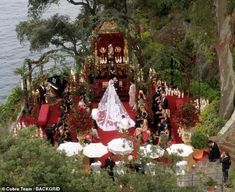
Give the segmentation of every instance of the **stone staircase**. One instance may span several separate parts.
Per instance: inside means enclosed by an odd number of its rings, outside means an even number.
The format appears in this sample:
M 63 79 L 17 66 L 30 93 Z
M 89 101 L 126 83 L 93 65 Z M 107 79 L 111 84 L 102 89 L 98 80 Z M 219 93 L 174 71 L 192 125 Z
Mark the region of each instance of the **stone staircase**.
M 219 143 L 221 151 L 222 150 L 229 152 L 230 156 L 231 156 L 231 160 L 235 163 L 235 131 L 233 131 L 224 138 L 218 141 L 220 141 Z M 221 135 L 220 137 L 222 137 Z
M 223 131 L 219 133 L 215 140 L 218 144 L 221 150 L 223 150 L 229 153 L 231 157 L 232 163 L 233 161 L 232 166 L 235 166 L 235 120 L 234 116 L 235 116 L 234 114 L 231 119 L 228 122 L 230 121 L 229 126 L 227 126 L 227 128 L 225 124 L 225 127 L 227 129 L 223 130 L 224 128 L 222 128 Z M 225 123 L 227 124 L 229 123 Z

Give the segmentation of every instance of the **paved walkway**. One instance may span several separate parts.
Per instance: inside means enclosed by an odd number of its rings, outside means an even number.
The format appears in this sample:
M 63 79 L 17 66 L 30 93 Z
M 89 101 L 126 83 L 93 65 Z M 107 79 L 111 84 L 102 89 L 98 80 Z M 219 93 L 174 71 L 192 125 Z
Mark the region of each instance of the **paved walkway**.
M 206 156 L 204 159 L 196 163 L 189 165 L 189 169 L 186 173 L 185 175 L 179 175 L 178 178 L 178 185 L 185 186 L 199 186 L 202 192 L 207 191 L 206 187 L 204 183 L 206 182 L 209 177 L 213 178 L 217 183 L 215 187 L 214 192 L 233 192 L 233 189 L 224 187 L 222 180 L 222 169 L 221 164 L 219 161 L 213 162 L 209 162 Z

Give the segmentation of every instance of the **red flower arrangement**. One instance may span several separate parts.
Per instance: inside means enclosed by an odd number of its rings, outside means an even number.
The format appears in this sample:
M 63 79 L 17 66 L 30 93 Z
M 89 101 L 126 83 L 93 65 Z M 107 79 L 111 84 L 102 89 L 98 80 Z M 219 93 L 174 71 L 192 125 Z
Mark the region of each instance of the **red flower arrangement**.
M 199 120 L 199 116 L 198 111 L 196 108 L 195 104 L 193 100 L 189 100 L 183 104 L 180 108 L 177 113 L 176 122 L 177 125 L 183 128 L 190 128 L 194 127 Z
M 77 133 L 84 134 L 85 134 L 91 129 L 93 125 L 93 121 L 90 113 L 89 108 L 85 108 L 78 106 L 79 98 L 78 96 L 74 95 L 73 98 L 73 103 L 72 108 L 69 114 L 68 115 L 67 119 L 68 121 L 69 129 Z

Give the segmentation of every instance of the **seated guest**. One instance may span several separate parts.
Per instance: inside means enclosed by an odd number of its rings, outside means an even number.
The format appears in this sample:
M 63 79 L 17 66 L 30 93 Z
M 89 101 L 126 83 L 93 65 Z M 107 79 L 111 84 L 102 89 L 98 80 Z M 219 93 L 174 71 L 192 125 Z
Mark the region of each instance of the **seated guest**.
M 56 129 L 57 133 L 58 141 L 58 146 L 63 143 L 64 143 L 64 129 L 63 125 L 61 125 Z
M 171 127 L 170 126 L 170 120 L 168 115 L 165 111 L 163 114 L 162 122 L 163 121 L 167 128 Z
M 91 143 L 92 143 L 92 135 L 88 134 L 85 136 L 84 143 L 86 145 L 87 145 Z
M 45 129 L 46 134 L 48 142 L 49 141 L 54 147 L 54 135 L 55 129 L 54 125 L 47 125 Z
M 167 148 L 169 140 L 170 140 L 170 134 L 168 129 L 166 128 L 165 127 L 164 132 L 163 130 L 160 134 L 158 143 L 160 147 L 165 148 Z
M 67 129 L 65 129 L 64 134 L 64 141 L 70 142 L 71 140 L 72 142 L 72 139 L 70 131 Z
M 143 91 L 144 90 L 139 90 L 138 97 L 138 108 L 144 107 L 145 109 L 145 105 L 146 97 Z
M 98 133 L 97 129 L 98 131 L 98 126 L 95 120 L 93 120 L 93 126 L 91 130 L 91 134 L 94 139 L 97 140 L 95 139 L 99 140 L 100 138 L 98 134 Z
M 84 109 L 88 112 L 90 112 L 89 106 L 88 108 L 85 102 L 85 96 L 82 96 L 78 103 L 78 107 L 81 109 Z
M 167 128 L 169 132 L 169 138 L 171 138 L 171 129 L 170 120 L 168 115 L 165 111 L 165 113 L 163 113 L 163 119 L 161 120 L 164 126 L 164 128 Z
M 142 122 L 143 122 L 143 119 L 142 119 L 140 110 L 137 110 L 136 114 L 135 127 L 135 128 L 140 127 Z
M 159 122 L 156 127 L 154 127 L 157 134 L 160 135 L 160 134 L 164 129 L 164 125 L 160 122 Z
M 145 140 L 145 141 L 150 139 L 150 131 L 148 127 L 148 121 L 145 119 L 144 118 L 142 125 L 141 123 L 141 127 L 137 128 L 136 128 L 135 132 L 135 136 L 138 137 L 141 135 L 143 137 L 140 139 L 144 140 Z M 148 137 L 147 139 L 145 138 L 147 135 Z
M 153 120 L 153 124 L 155 128 L 158 124 L 159 122 L 160 124 L 162 117 L 163 119 L 163 112 L 164 112 L 160 104 L 158 111 L 155 112 L 153 117 L 154 119 Z
M 213 162 L 217 160 L 218 158 L 219 160 L 221 155 L 220 152 L 219 148 L 217 144 L 217 143 L 211 140 L 208 141 L 209 149 L 209 156 L 208 154 L 209 161 Z
M 161 105 L 162 103 L 162 108 L 165 110 L 169 108 L 168 103 L 168 98 L 167 100 L 166 95 L 164 91 L 161 95 L 162 96 L 162 100 L 161 103 L 162 101 Z
M 152 112 L 154 113 L 158 111 L 159 109 L 159 105 L 160 107 L 161 101 L 160 96 L 157 97 L 156 96 L 152 103 Z

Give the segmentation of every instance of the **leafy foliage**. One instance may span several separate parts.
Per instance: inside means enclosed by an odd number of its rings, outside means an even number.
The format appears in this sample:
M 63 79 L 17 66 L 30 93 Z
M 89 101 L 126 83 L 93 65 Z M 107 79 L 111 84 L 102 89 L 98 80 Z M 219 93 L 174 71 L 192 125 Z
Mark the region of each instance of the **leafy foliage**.
M 197 149 L 202 149 L 206 147 L 207 147 L 208 143 L 208 136 L 204 134 L 199 131 L 196 131 L 192 133 L 191 142 L 192 146 Z
M 215 136 L 223 126 L 225 123 L 225 121 L 221 118 L 219 116 L 219 101 L 220 100 L 216 99 L 213 101 L 201 112 L 200 117 L 200 121 L 196 126 L 195 128 L 199 131 L 206 135 L 211 136 Z
M 192 8 L 190 20 L 190 24 L 191 24 L 187 34 L 189 38 L 193 41 L 196 47 L 197 51 L 198 51 L 211 61 L 214 57 L 214 56 L 213 52 L 215 52 L 208 47 L 215 42 L 217 36 L 217 32 L 215 20 L 215 13 L 214 8 L 213 1 L 207 0 L 206 1 L 202 0 L 198 0 L 193 4 Z
M 151 8 L 155 9 L 157 17 L 158 16 L 163 16 L 168 14 L 171 9 L 172 5 L 173 5 L 172 0 L 161 0 L 157 1 L 153 0 L 147 0 L 146 3 L 146 5 L 149 7 L 153 7 Z
M 212 186 L 217 184 L 217 183 L 213 178 L 209 177 L 205 183 L 206 186 Z
M 7 99 L 6 103 L 2 104 L 0 107 L 0 122 L 1 124 L 5 124 L 9 122 L 10 121 L 15 121 L 19 112 L 20 112 L 21 102 L 22 96 L 22 91 L 20 87 L 17 87 L 13 88 L 10 94 L 7 98 Z
M 28 0 L 28 8 L 29 6 L 28 12 L 29 16 L 36 18 L 40 16 L 41 14 L 45 9 L 47 7 L 54 3 L 58 4 L 59 0 Z
M 213 101 L 215 99 L 219 97 L 219 89 L 211 86 L 205 81 L 203 81 L 193 80 L 190 87 L 189 87 L 188 91 L 193 95 L 201 98 L 205 98 L 209 100 L 209 101 Z
M 63 48 L 73 51 L 77 51 L 77 46 L 81 45 L 81 41 L 83 40 L 83 45 L 86 45 L 85 40 L 87 40 L 90 34 L 84 33 L 83 29 L 84 29 L 82 20 L 77 20 L 73 22 L 69 22 L 69 17 L 65 16 L 60 16 L 56 14 L 50 18 L 45 20 L 46 19 L 35 19 L 27 21 L 21 22 L 16 28 L 18 39 L 22 42 L 26 40 L 30 41 L 30 46 L 31 50 L 38 50 L 49 47 L 49 45 L 61 46 Z M 69 46 L 65 45 L 65 42 L 69 43 Z
M 176 120 L 178 125 L 184 128 L 191 128 L 195 126 L 198 121 L 198 113 L 196 109 L 195 104 L 193 100 L 189 100 L 186 102 L 180 107 L 179 112 L 177 116 L 177 120 Z
M 230 14 L 234 11 L 235 7 L 235 1 L 233 0 L 227 0 L 228 4 L 228 14 Z
M 72 170 L 74 169 L 80 172 L 81 166 L 78 162 L 73 159 L 69 159 L 64 156 L 66 155 L 61 155 L 46 143 L 42 142 L 40 139 L 32 138 L 32 134 L 35 129 L 28 129 L 20 132 L 20 134 L 15 138 L 10 137 L 0 141 L 1 142 L 0 149 L 3 153 L 1 153 L 0 158 L 1 165 L 0 168 L 1 169 L 0 184 L 2 186 L 60 186 L 62 190 L 67 189 L 74 191 L 70 185 L 71 181 Z
M 11 136 L 0 140 L 0 173 L 1 171 L 0 180 L 0 186 L 16 187 L 19 186 L 56 186 L 60 187 L 61 191 L 69 191 L 73 192 L 80 191 L 96 191 L 100 192 L 117 191 L 161 191 L 171 192 L 174 187 L 174 191 L 192 191 L 193 189 L 188 190 L 175 186 L 176 180 L 174 173 L 170 171 L 167 167 L 162 166 L 161 164 L 157 164 L 154 169 L 158 174 L 154 175 L 138 173 L 132 171 L 120 176 L 116 175 L 114 183 L 105 170 L 102 170 L 100 174 L 94 174 L 86 175 L 84 171 L 84 166 L 82 162 L 82 158 L 68 157 L 58 152 L 47 143 L 38 138 L 33 138 L 32 136 L 35 130 L 34 128 L 28 128 L 20 131 L 16 138 Z
M 235 186 L 235 168 L 233 167 L 232 166 L 230 173 L 230 178 L 231 184 L 234 189 Z

